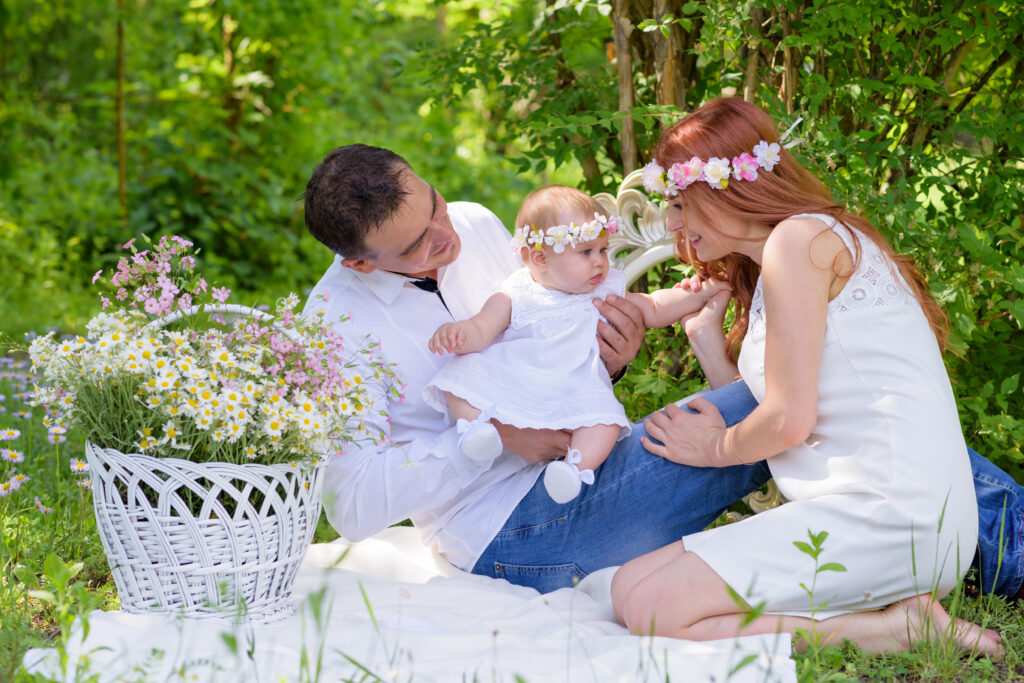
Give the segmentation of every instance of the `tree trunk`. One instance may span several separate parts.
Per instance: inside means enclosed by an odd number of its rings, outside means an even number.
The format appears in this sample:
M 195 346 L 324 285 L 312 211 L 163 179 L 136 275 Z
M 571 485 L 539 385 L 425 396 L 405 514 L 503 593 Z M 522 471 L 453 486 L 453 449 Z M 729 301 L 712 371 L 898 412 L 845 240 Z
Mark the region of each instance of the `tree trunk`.
M 764 20 L 764 12 L 762 8 L 754 7 L 751 11 L 751 19 L 747 44 L 747 59 L 743 97 L 746 102 L 754 103 L 758 81 L 758 74 L 760 50 L 760 44 L 761 26 Z
M 128 220 L 126 182 L 127 172 L 125 101 L 124 87 L 126 76 L 124 23 L 125 11 L 125 0 L 118 0 L 118 13 L 116 29 L 116 80 L 115 103 L 117 157 L 118 161 L 118 196 L 122 225 L 127 230 Z
M 793 114 L 796 85 L 797 71 L 795 49 L 787 45 L 783 50 L 783 63 L 784 67 L 783 84 L 783 97 L 787 114 Z M 783 7 L 781 14 L 783 33 L 784 39 L 791 34 L 791 19 L 789 11 Z
M 624 174 L 629 174 L 638 167 L 638 155 L 636 143 L 635 123 L 632 118 L 631 111 L 635 103 L 635 95 L 632 74 L 632 57 L 629 45 L 629 38 L 634 28 L 629 18 L 629 0 L 616 0 L 613 5 L 612 18 L 614 25 L 614 42 L 616 54 L 619 92 L 619 110 L 630 113 L 630 116 L 623 119 L 619 137 Z
M 6 35 L 7 19 L 7 10 L 4 0 L 0 0 L 0 99 L 4 98 L 8 83 L 8 68 L 9 42 Z

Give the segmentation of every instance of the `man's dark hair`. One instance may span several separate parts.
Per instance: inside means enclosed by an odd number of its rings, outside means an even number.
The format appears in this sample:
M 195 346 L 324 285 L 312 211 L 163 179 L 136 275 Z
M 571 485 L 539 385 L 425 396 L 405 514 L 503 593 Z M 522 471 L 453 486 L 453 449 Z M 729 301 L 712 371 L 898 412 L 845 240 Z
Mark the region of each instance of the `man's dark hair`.
M 404 201 L 409 191 L 404 187 L 402 175 L 411 168 L 405 159 L 387 149 L 359 144 L 354 144 L 335 148 L 317 166 L 308 182 L 304 195 L 305 223 L 310 233 L 335 253 L 349 259 L 372 258 L 365 244 L 367 234 L 392 217 Z

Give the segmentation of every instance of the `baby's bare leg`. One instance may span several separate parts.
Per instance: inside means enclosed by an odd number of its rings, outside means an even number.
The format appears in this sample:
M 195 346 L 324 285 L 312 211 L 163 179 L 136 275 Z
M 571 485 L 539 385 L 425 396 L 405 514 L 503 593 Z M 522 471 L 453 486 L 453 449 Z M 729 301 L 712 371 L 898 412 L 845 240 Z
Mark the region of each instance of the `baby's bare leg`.
M 469 421 L 473 421 L 480 415 L 481 411 L 464 399 L 448 392 L 444 392 L 446 403 L 451 414 L 457 419 L 463 419 Z
M 605 460 L 617 441 L 622 429 L 616 425 L 606 425 L 605 424 L 578 428 L 573 431 L 569 448 L 581 451 L 582 458 L 578 466 L 580 470 L 592 470 L 600 466 Z
M 612 425 L 597 425 L 578 428 L 572 433 L 569 450 L 565 459 L 552 462 L 546 467 L 543 482 L 548 493 L 556 503 L 565 503 L 575 498 L 581 490 L 582 484 L 592 484 L 596 480 L 593 470 L 601 465 L 607 457 L 617 440 L 620 433 L 620 427 Z

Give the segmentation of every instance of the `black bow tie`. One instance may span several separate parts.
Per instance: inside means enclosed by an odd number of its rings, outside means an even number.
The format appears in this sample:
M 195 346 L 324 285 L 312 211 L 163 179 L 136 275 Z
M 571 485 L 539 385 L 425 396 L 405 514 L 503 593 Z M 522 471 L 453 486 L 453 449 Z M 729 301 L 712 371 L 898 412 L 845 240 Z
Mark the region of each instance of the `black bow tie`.
M 446 309 L 450 311 L 440 292 L 436 279 L 429 277 L 421 277 L 423 278 L 414 279 L 410 278 L 409 282 L 418 288 L 424 291 L 435 293 L 438 297 Z

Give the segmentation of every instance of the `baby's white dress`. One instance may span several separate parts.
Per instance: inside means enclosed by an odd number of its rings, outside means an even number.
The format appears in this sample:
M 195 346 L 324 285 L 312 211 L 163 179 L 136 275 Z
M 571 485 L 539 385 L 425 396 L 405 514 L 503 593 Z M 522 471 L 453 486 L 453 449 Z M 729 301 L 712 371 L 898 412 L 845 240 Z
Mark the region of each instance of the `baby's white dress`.
M 765 612 L 809 616 L 812 600 L 801 585 L 812 589 L 817 618 L 871 609 L 934 590 L 940 597 L 952 589 L 970 566 L 977 545 L 977 509 L 972 473 L 948 376 L 935 338 L 921 307 L 875 244 L 857 232 L 862 251 L 857 270 L 828 308 L 818 387 L 818 419 L 807 441 L 766 461 L 780 490 L 790 502 L 737 523 L 683 537 L 685 549 L 695 552 L 752 606 L 764 602 Z M 740 374 L 758 401 L 764 400 L 766 317 L 760 279 L 752 298 L 750 321 L 739 359 Z M 840 563 L 846 570 L 815 573 L 815 561 L 794 546 L 794 541 L 808 542 L 808 530 L 829 532 L 817 564 Z M 829 216 L 814 215 L 843 239 L 854 254 L 850 233 Z
M 614 394 L 608 373 L 600 357 L 596 334 L 599 314 L 592 300 L 614 294 L 623 296 L 625 288 L 625 276 L 613 267 L 603 282 L 590 294 L 572 294 L 545 288 L 535 282 L 525 267 L 514 271 L 503 283 L 501 289 L 511 299 L 511 320 L 509 326 L 491 345 L 479 352 L 454 356 L 435 376 L 422 394 L 428 404 L 447 415 L 443 392 L 448 391 L 482 410 L 495 406 L 494 418 L 503 423 L 522 428 L 570 429 L 601 424 L 618 425 L 623 429 L 620 438 L 630 433 L 630 424 L 621 405 Z

